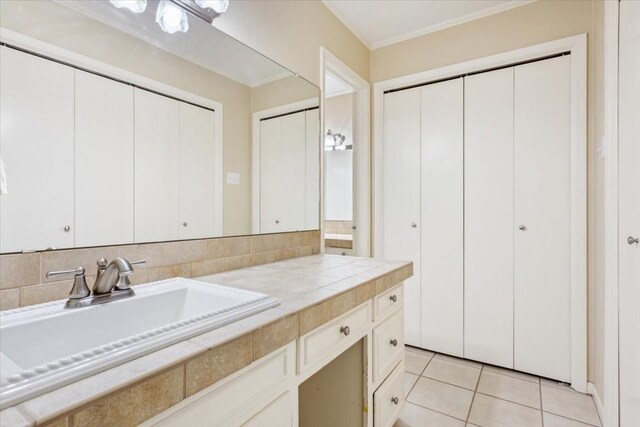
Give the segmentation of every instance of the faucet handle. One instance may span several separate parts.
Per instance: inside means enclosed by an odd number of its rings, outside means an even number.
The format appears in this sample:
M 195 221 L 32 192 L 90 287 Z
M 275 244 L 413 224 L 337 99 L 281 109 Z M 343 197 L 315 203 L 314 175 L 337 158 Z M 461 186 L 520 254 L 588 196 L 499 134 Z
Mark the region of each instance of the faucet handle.
M 47 272 L 46 277 L 47 279 L 59 277 L 67 277 L 73 275 L 74 277 L 74 281 L 73 286 L 69 295 L 69 299 L 79 299 L 87 297 L 90 295 L 90 291 L 87 285 L 86 281 L 85 272 L 86 272 L 85 268 L 81 266 L 73 270 L 56 271 Z
M 146 260 L 141 260 L 137 261 L 131 262 L 129 263 L 133 266 L 139 265 L 143 265 L 146 264 Z
M 126 290 L 130 289 L 131 285 L 130 279 L 129 279 L 128 275 L 123 275 L 125 276 L 120 276 L 116 285 L 115 284 L 115 289 L 118 290 Z M 146 264 L 146 260 L 138 260 L 140 261 L 129 262 L 130 266 L 134 266 Z

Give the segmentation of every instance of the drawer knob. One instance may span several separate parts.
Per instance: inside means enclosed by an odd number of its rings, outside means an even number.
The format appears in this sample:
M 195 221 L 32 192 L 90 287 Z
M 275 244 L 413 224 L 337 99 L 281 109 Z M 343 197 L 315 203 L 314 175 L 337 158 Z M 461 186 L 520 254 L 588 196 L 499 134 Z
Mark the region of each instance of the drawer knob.
M 399 344 L 398 343 L 397 339 L 392 339 L 391 341 L 390 339 L 390 344 L 395 347 Z
M 397 296 L 395 295 L 391 295 L 389 298 L 391 301 L 395 303 L 396 301 L 397 303 Z
M 343 326 L 342 328 L 341 326 L 340 332 L 346 336 L 348 336 L 350 333 L 350 327 L 348 326 Z
M 397 397 L 393 397 L 390 399 L 392 400 L 390 401 L 396 405 L 400 404 L 399 403 L 399 398 Z

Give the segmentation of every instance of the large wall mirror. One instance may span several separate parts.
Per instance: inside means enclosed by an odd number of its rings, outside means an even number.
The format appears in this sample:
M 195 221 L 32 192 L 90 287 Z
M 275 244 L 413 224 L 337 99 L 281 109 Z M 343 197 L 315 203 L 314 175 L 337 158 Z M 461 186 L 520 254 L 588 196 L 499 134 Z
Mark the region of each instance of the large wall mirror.
M 148 0 L 144 11 L 119 8 L 109 1 L 0 1 L 1 157 L 5 175 L 0 203 L 0 253 L 176 240 L 319 229 L 320 163 L 319 88 L 193 15 L 188 15 L 188 31 L 180 22 L 171 34 L 156 23 L 158 10 L 165 2 Z

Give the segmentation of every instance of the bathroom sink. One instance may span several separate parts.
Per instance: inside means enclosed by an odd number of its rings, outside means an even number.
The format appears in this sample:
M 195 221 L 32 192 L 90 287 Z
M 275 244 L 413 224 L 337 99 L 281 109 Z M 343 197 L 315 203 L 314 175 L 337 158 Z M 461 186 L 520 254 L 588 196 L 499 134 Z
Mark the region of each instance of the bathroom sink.
M 0 410 L 43 393 L 156 350 L 279 305 L 278 301 L 268 295 L 181 278 L 177 278 L 134 287 L 136 295 L 130 298 L 104 304 L 74 309 L 65 309 L 65 300 L 0 312 Z

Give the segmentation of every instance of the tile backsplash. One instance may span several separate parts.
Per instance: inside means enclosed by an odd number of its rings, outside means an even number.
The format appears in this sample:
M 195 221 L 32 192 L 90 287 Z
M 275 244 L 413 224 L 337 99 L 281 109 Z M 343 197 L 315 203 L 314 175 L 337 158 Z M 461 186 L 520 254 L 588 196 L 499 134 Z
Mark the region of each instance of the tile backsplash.
M 353 235 L 352 225 L 353 227 L 353 221 L 341 220 L 325 220 L 325 231 L 324 229 L 325 234 L 338 234 Z
M 120 256 L 130 261 L 146 260 L 146 264 L 137 268 L 134 274 L 130 277 L 133 284 L 140 284 L 175 277 L 195 277 L 297 257 L 320 253 L 320 235 L 318 230 L 288 233 L 155 243 L 62 250 L 20 254 L 0 255 L 0 310 L 4 310 L 66 298 L 74 280 L 47 280 L 45 276 L 48 271 L 73 269 L 79 266 L 86 267 L 87 284 L 92 287 L 95 277 L 97 260 L 103 257 L 109 260 Z

